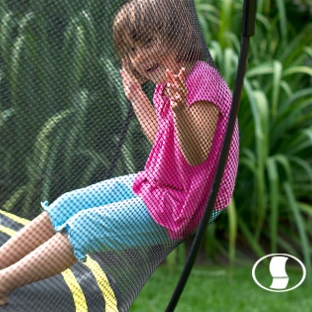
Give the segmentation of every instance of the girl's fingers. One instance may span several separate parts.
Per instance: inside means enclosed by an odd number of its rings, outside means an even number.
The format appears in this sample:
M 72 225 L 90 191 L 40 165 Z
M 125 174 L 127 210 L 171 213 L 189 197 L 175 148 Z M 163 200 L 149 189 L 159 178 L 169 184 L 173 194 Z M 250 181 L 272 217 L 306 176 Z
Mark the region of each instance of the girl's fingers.
M 129 74 L 125 68 L 123 67 L 120 71 L 121 75 L 123 79 L 124 80 L 129 80 L 130 79 Z
M 122 65 L 122 68 L 127 71 L 129 71 L 129 65 L 127 60 L 126 57 L 123 57 L 121 61 Z
M 182 67 L 179 73 L 180 78 L 185 79 L 185 67 Z
M 179 82 L 181 86 L 184 86 L 185 84 L 185 68 L 183 67 L 180 71 L 178 75 Z
M 187 91 L 185 81 L 185 68 L 182 68 L 176 76 L 171 70 L 167 69 L 166 71 L 166 75 L 168 83 L 167 86 L 168 94 L 170 98 L 171 102 L 171 106 L 173 110 L 179 109 L 184 102 L 185 104 L 187 93 Z
M 129 62 L 129 59 L 125 56 L 124 56 L 121 61 L 122 61 L 122 67 L 129 75 L 131 72 L 130 66 Z
M 176 84 L 180 87 L 182 87 L 184 85 L 185 81 L 185 69 L 183 66 L 177 75 L 174 75 L 171 71 L 167 69 L 166 74 L 167 72 L 167 79 L 170 84 Z
M 124 56 L 121 60 L 122 67 L 125 67 L 126 63 L 125 57 Z
M 122 65 L 122 71 L 121 73 L 123 78 L 129 80 L 127 81 L 131 81 L 135 83 L 139 83 L 138 79 L 135 77 L 131 69 L 131 67 L 129 63 L 129 60 L 125 57 L 121 59 Z
M 167 84 L 168 89 L 172 92 L 174 91 L 176 92 L 179 88 L 180 87 L 176 77 L 170 72 L 168 72 L 167 79 L 168 83 Z
M 172 72 L 170 72 L 172 71 L 168 69 L 167 68 L 166 73 L 167 80 L 169 84 L 173 84 L 174 82 L 174 76 Z
M 184 91 L 185 87 L 185 68 L 182 68 L 177 75 L 173 74 L 173 72 L 167 68 L 166 73 L 168 91 L 172 94 L 175 93 L 180 93 Z

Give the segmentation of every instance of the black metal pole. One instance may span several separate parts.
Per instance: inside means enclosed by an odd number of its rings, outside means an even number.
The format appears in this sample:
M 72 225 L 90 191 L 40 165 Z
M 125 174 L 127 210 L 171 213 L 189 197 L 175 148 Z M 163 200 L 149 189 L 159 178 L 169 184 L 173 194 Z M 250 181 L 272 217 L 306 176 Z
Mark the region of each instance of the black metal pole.
M 233 94 L 232 106 L 228 124 L 220 157 L 213 184 L 202 220 L 197 231 L 194 239 L 183 271 L 177 285 L 166 309 L 166 312 L 173 312 L 183 291 L 192 269 L 195 261 L 206 229 L 214 207 L 227 159 L 237 115 L 239 108 L 240 100 L 245 76 L 250 37 L 254 35 L 255 29 L 256 0 L 245 0 L 243 9 L 242 32 L 241 49 Z

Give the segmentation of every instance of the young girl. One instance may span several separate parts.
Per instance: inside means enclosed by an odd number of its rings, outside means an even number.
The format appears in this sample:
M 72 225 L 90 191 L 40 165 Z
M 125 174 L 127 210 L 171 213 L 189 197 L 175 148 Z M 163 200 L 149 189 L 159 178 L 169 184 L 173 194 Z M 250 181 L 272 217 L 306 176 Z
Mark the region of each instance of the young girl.
M 201 219 L 211 187 L 227 124 L 231 103 L 231 95 L 227 86 L 216 69 L 201 61 L 204 52 L 200 35 L 194 28 L 189 10 L 184 6 L 184 0 L 132 0 L 124 5 L 115 17 L 113 29 L 116 48 L 122 63 L 121 73 L 125 95 L 132 105 L 143 131 L 153 146 L 144 170 L 137 174 L 110 179 L 63 195 L 50 205 L 43 204 L 45 211 L 0 248 L 0 305 L 4 305 L 10 292 L 22 286 L 57 274 L 68 268 L 78 260 L 84 261 L 87 253 L 120 250 L 157 245 L 169 245 L 174 241 L 185 239 L 194 233 Z M 238 130 L 236 125 L 227 163 L 211 221 L 229 204 L 233 192 L 238 162 Z M 152 81 L 156 86 L 152 105 L 142 90 L 141 84 L 146 81 Z

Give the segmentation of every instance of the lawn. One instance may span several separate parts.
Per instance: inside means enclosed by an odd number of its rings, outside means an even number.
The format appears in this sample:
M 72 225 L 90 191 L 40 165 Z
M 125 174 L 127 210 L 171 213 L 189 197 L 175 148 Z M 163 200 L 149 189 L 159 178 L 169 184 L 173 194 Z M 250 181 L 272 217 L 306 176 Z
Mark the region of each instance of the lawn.
M 177 312 L 195 312 L 200 311 L 225 312 L 273 312 L 277 311 L 282 312 L 312 312 L 311 286 L 306 281 L 298 288 L 289 292 L 279 293 L 268 292 L 258 287 L 254 282 L 251 275 L 253 264 L 236 267 L 231 270 L 227 267 L 196 267 L 193 271 L 184 292 L 176 309 Z M 181 269 L 171 272 L 165 267 L 160 267 L 150 279 L 131 308 L 130 312 L 155 312 L 164 311 L 175 286 Z M 292 276 L 297 275 L 297 277 L 301 276 L 301 272 L 292 272 Z M 268 272 L 263 272 L 265 276 Z

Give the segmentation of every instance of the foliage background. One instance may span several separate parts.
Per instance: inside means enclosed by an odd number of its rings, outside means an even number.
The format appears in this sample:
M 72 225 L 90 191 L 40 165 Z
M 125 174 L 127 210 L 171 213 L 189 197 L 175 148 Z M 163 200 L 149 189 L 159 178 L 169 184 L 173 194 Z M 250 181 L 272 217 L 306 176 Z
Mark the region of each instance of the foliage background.
M 310 224 L 311 218 L 311 189 L 312 185 L 311 156 L 312 131 L 311 117 L 312 93 L 311 66 L 312 58 L 311 13 L 307 9 L 309 5 L 304 1 L 258 1 L 256 34 L 251 41 L 249 61 L 239 115 L 241 150 L 239 173 L 233 203 L 214 228 L 208 229 L 208 233 L 214 231 L 213 237 L 217 237 L 214 248 L 224 249 L 224 253 L 234 262 L 236 252 L 252 253 L 259 256 L 269 252 L 287 252 L 304 258 L 306 266 L 311 267 L 311 249 L 309 245 L 311 238 Z M 229 1 L 213 2 L 197 1 L 197 7 L 208 45 L 220 70 L 229 84 L 233 86 L 239 50 L 239 30 L 241 14 L 241 1 Z
M 101 180 L 110 174 L 109 167 L 119 140 L 121 126 L 128 114 L 128 105 L 121 88 L 117 61 L 113 51 L 104 49 L 102 45 L 111 45 L 111 21 L 107 19 L 123 1 L 63 1 L 3 0 L 0 7 L 0 204 L 2 208 L 31 218 L 40 212 L 39 202 L 47 199 L 52 201 L 63 192 Z M 233 263 L 247 256 L 259 256 L 269 252 L 288 252 L 303 259 L 307 267 L 311 269 L 312 168 L 312 38 L 311 5 L 309 1 L 258 0 L 256 36 L 251 41 L 249 61 L 239 115 L 241 148 L 239 173 L 233 202 L 219 220 L 207 229 L 203 250 L 206 258 L 216 261 L 224 260 Z M 219 69 L 233 90 L 239 51 L 242 0 L 230 0 L 217 1 L 195 0 L 196 7 L 207 45 Z M 132 118 L 120 156 L 111 175 L 135 172 L 143 167 L 150 146 L 141 133 L 137 121 Z M 183 246 L 167 260 L 170 265 L 174 265 L 184 257 Z M 151 93 L 152 86 L 146 85 L 146 92 Z

